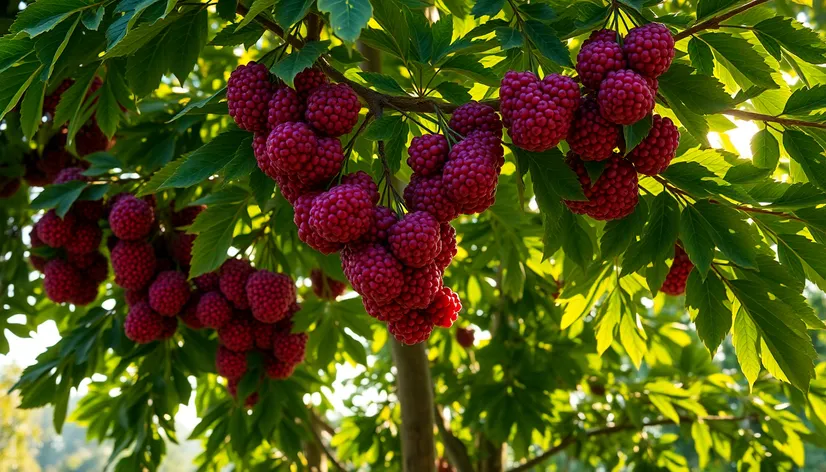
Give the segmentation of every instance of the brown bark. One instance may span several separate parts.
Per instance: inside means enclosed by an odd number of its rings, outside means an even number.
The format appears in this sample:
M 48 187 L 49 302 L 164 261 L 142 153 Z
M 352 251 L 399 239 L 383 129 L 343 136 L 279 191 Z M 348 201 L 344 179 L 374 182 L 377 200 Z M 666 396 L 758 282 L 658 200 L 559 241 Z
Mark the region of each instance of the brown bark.
M 404 345 L 392 338 L 391 343 L 394 362 L 397 370 L 397 389 L 396 394 L 401 407 L 402 421 L 400 425 L 402 448 L 403 472 L 435 472 L 434 405 L 431 376 L 424 343 L 411 346 Z

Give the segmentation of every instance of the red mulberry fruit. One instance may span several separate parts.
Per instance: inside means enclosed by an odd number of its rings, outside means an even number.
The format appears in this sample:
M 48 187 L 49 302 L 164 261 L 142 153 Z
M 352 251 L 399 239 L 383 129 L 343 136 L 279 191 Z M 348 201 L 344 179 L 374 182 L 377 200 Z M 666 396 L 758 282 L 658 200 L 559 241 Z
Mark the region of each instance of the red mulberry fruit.
M 576 70 L 584 86 L 592 90 L 598 90 L 601 83 L 609 72 L 620 70 L 625 68 L 625 61 L 622 48 L 614 41 L 594 41 L 582 47 L 577 57 Z
M 656 23 L 652 23 L 631 29 L 624 39 L 622 47 L 629 67 L 648 77 L 656 78 L 668 70 L 675 55 L 673 36 L 666 26 Z
M 665 171 L 673 158 L 679 145 L 680 133 L 669 117 L 665 118 L 654 114 L 652 127 L 647 137 L 635 148 L 628 154 L 628 158 L 634 165 L 637 172 L 647 175 L 657 175 Z
M 222 345 L 235 352 L 245 352 L 253 349 L 254 345 L 254 336 L 252 330 L 252 324 L 249 320 L 238 317 L 234 317 L 218 329 L 218 338 Z
M 443 287 L 436 295 L 434 299 L 428 307 L 424 310 L 435 325 L 446 328 L 450 328 L 456 320 L 462 307 L 460 297 L 448 287 Z
M 283 123 L 303 121 L 302 120 L 305 111 L 303 102 L 299 97 L 296 91 L 286 86 L 277 89 L 273 94 L 268 106 L 268 116 L 267 118 L 268 124 L 271 129 Z
M 492 132 L 501 136 L 502 132 L 502 123 L 499 117 L 493 108 L 475 101 L 471 101 L 458 107 L 453 113 L 449 122 L 449 127 L 461 135 L 465 136 L 474 131 L 480 130 Z
M 442 287 L 442 273 L 435 264 L 431 264 L 422 268 L 415 268 L 405 267 L 403 271 L 404 275 L 404 288 L 396 299 L 399 304 L 411 310 L 419 310 L 424 309 L 432 302 L 436 295 Z
M 190 294 L 190 289 L 186 275 L 178 271 L 166 271 L 158 274 L 149 289 L 148 296 L 150 306 L 159 314 L 165 316 L 176 316 L 182 310 L 189 298 Z
M 241 65 L 233 71 L 227 83 L 227 102 L 229 113 L 240 128 L 250 132 L 263 131 L 267 128 L 268 108 L 273 89 L 266 66 L 252 62 L 245 65 Z
M 112 209 L 109 215 L 109 222 L 113 233 L 120 239 L 130 241 L 134 241 L 146 237 L 152 229 L 154 221 L 154 210 L 147 202 L 130 195 L 128 195 L 119 199 Z
M 222 376 L 230 380 L 236 380 L 241 378 L 247 372 L 247 361 L 245 352 L 235 352 L 223 346 L 219 346 L 216 353 L 216 368 L 218 375 Z
M 323 134 L 332 137 L 337 137 L 349 133 L 357 123 L 361 106 L 357 95 L 349 85 L 340 83 L 333 85 L 329 84 L 320 86 L 308 96 L 306 104 L 305 119 L 311 126 Z
M 285 333 L 279 333 L 274 336 L 273 343 L 273 353 L 277 359 L 283 362 L 294 365 L 303 362 L 305 355 L 305 350 L 308 337 L 306 333 L 297 333 L 293 334 Z
M 164 329 L 164 318 L 153 311 L 147 303 L 143 302 L 131 307 L 124 321 L 124 330 L 127 337 L 134 342 L 140 344 L 145 344 L 159 339 Z
M 409 312 L 399 320 L 388 324 L 388 328 L 391 334 L 400 342 L 407 345 L 413 345 L 428 340 L 435 326 L 426 313 L 414 310 Z
M 624 218 L 633 212 L 638 202 L 639 196 L 637 174 L 632 164 L 617 154 L 609 160 L 601 175 L 593 185 L 581 160 L 574 154 L 569 154 L 567 163 L 577 173 L 587 201 L 564 201 L 570 210 L 575 213 L 587 215 L 597 220 L 612 220 Z
M 427 212 L 417 211 L 406 215 L 389 230 L 389 247 L 396 258 L 407 266 L 419 268 L 432 263 L 441 251 L 440 230 L 439 222 Z
M 363 296 L 381 304 L 391 301 L 401 293 L 405 282 L 401 264 L 384 246 L 377 244 L 370 244 L 346 254 L 342 253 L 342 265 L 346 276 L 354 290 Z
M 56 303 L 62 303 L 69 302 L 75 295 L 82 282 L 80 275 L 76 269 L 67 261 L 60 259 L 54 259 L 46 264 L 43 283 L 45 292 L 48 298 Z
M 310 213 L 309 223 L 318 235 L 328 241 L 342 243 L 347 243 L 356 240 L 369 229 L 373 221 L 373 204 L 370 199 L 370 195 L 360 186 L 343 184 L 333 188 L 321 194 L 314 199 Z
M 318 140 L 312 129 L 306 123 L 284 123 L 275 127 L 267 138 L 267 154 L 270 161 L 269 166 L 277 172 L 286 175 L 299 173 L 309 165 L 318 149 Z
M 287 317 L 290 305 L 296 301 L 296 291 L 295 286 L 291 278 L 283 274 L 277 274 L 264 270 L 259 270 L 248 277 L 246 284 L 246 292 L 252 314 L 257 320 L 266 323 L 275 323 Z
M 631 70 L 621 70 L 609 73 L 601 85 L 598 95 L 598 102 L 601 114 L 609 122 L 622 125 L 630 125 L 639 121 L 654 109 L 654 95 L 643 77 Z
M 694 267 L 684 250 L 679 246 L 675 246 L 675 255 L 672 264 L 660 291 L 669 295 L 676 296 L 681 295 L 685 292 L 687 280 L 691 271 Z
M 583 160 L 592 161 L 601 161 L 611 157 L 621 138 L 621 127 L 610 122 L 601 116 L 597 102 L 587 99 L 577 111 L 568 135 L 567 141 L 572 151 L 580 155 Z
M 408 166 L 412 169 L 414 173 L 424 176 L 428 176 L 438 174 L 441 170 L 448 157 L 449 148 L 447 139 L 442 134 L 427 134 L 420 136 L 414 137 L 411 142 L 408 152 L 409 156 L 407 160 Z M 501 123 L 500 125 L 500 135 L 501 133 Z
M 229 259 L 223 263 L 220 269 L 219 287 L 221 292 L 226 298 L 230 302 L 238 309 L 245 309 L 249 308 L 249 304 L 245 288 L 248 278 L 256 271 L 247 260 Z
M 329 241 L 321 237 L 314 227 L 310 223 L 310 216 L 314 201 L 320 194 L 316 192 L 306 194 L 301 196 L 295 201 L 294 208 L 294 222 L 298 230 L 298 237 L 307 245 L 325 255 L 335 253 L 342 249 L 343 244 Z
M 232 308 L 227 300 L 218 292 L 210 292 L 201 296 L 196 308 L 196 317 L 203 326 L 214 329 L 219 329 L 232 318 Z
M 54 210 L 49 210 L 38 222 L 36 226 L 37 235 L 40 240 L 47 245 L 54 248 L 62 247 L 72 239 L 76 220 L 72 213 L 68 213 L 61 219 Z
M 127 289 L 139 289 L 143 288 L 148 284 L 155 272 L 156 264 L 156 260 L 153 247 L 149 243 L 143 242 L 119 241 L 115 246 L 111 252 L 111 258 L 113 271 L 115 275 L 115 283 L 120 286 Z

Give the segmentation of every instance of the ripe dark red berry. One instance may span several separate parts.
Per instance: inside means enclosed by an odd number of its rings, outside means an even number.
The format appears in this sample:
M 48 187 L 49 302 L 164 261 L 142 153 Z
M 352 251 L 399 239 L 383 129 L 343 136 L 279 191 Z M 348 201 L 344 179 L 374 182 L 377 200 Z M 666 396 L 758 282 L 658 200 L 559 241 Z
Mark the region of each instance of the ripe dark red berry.
M 227 102 L 229 113 L 240 128 L 250 132 L 263 131 L 267 128 L 268 107 L 273 88 L 269 78 L 269 73 L 265 65 L 251 62 L 246 65 L 241 65 L 233 71 L 227 83 Z
M 256 348 L 266 351 L 272 350 L 273 338 L 276 332 L 276 324 L 263 323 L 254 319 L 252 323 L 253 334 Z
M 436 295 L 442 287 L 442 273 L 434 263 L 421 268 L 416 268 L 406 267 L 403 269 L 404 279 L 404 288 L 396 299 L 400 305 L 411 310 L 421 310 L 426 308 L 432 302 Z
M 450 328 L 457 319 L 462 307 L 460 298 L 454 291 L 447 287 L 443 287 L 436 295 L 434 299 L 428 307 L 424 310 L 435 325 L 446 328 Z
M 442 175 L 445 195 L 461 208 L 474 205 L 490 196 L 495 190 L 499 174 L 498 169 L 487 159 L 469 153 L 450 160 L 445 166 Z
M 75 254 L 87 254 L 93 252 L 99 248 L 102 237 L 102 232 L 98 226 L 94 224 L 84 222 L 76 224 L 74 228 L 74 232 L 73 236 L 65 245 L 67 252 Z
M 609 122 L 621 125 L 630 125 L 639 121 L 654 109 L 654 96 L 645 79 L 634 71 L 625 69 L 623 70 L 610 72 L 600 86 L 598 97 L 598 102 L 601 114 Z
M 74 166 L 63 169 L 58 173 L 54 180 L 53 184 L 61 184 L 66 183 L 72 181 L 85 181 L 90 180 L 82 174 L 86 170 L 81 167 Z
M 306 333 L 277 333 L 273 339 L 273 353 L 276 358 L 283 362 L 290 364 L 297 364 L 303 362 L 305 355 L 305 350 L 308 337 Z
M 394 322 L 399 320 L 409 312 L 410 310 L 402 306 L 398 303 L 394 301 L 384 304 L 378 304 L 370 299 L 362 296 L 362 301 L 366 311 L 370 316 L 380 321 L 388 323 Z
M 370 200 L 374 205 L 378 204 L 380 196 L 378 190 L 378 186 L 372 177 L 367 173 L 363 171 L 357 171 L 357 172 L 344 175 L 341 180 L 341 185 L 354 185 L 359 187 L 368 193 Z
M 290 122 L 302 121 L 305 109 L 303 101 L 300 99 L 296 91 L 286 86 L 282 86 L 275 90 L 269 102 L 267 120 L 270 129 L 274 128 L 280 124 Z
M 306 104 L 305 119 L 311 126 L 326 136 L 337 137 L 349 133 L 357 123 L 361 105 L 356 94 L 350 86 L 345 83 L 322 85 L 312 92 L 307 99 Z
M 626 156 L 634 165 L 637 172 L 647 175 L 657 175 L 665 171 L 671 161 L 675 156 L 679 143 L 680 135 L 678 130 L 670 118 L 664 118 L 656 114 L 653 117 L 652 127 L 647 137 Z
M 275 323 L 289 316 L 289 308 L 296 300 L 296 291 L 295 286 L 291 278 L 283 274 L 278 274 L 263 270 L 259 270 L 248 277 L 245 288 L 250 309 L 254 318 L 264 323 Z
M 72 239 L 76 220 L 72 213 L 68 213 L 61 219 L 54 210 L 49 210 L 38 222 L 36 226 L 37 235 L 40 240 L 47 245 L 54 248 L 62 247 Z
M 595 41 L 604 41 L 617 42 L 618 35 L 616 31 L 608 29 L 602 29 L 600 30 L 596 30 L 591 32 L 588 39 L 583 42 L 583 47 L 584 47 Z
M 277 359 L 274 357 L 270 356 L 265 359 L 265 375 L 269 378 L 275 380 L 283 380 L 289 378 L 293 373 L 295 368 L 295 364 L 290 364 Z
M 391 334 L 400 342 L 407 345 L 413 345 L 427 340 L 431 335 L 434 325 L 427 314 L 420 311 L 415 310 L 409 312 L 396 322 L 388 323 L 388 328 Z
M 131 307 L 124 321 L 124 330 L 127 337 L 131 340 L 139 344 L 145 344 L 159 339 L 164 329 L 164 319 L 152 310 L 148 303 L 142 302 Z
M 109 215 L 109 223 L 113 233 L 120 239 L 130 241 L 134 241 L 146 237 L 152 229 L 154 221 L 154 210 L 145 200 L 139 199 L 131 195 L 126 195 L 116 201 Z
M 315 199 L 321 194 L 317 192 L 313 192 L 301 196 L 295 200 L 294 207 L 294 222 L 298 230 L 299 239 L 312 248 L 324 254 L 331 254 L 339 251 L 344 246 L 340 243 L 332 242 L 322 238 L 315 228 L 310 224 L 311 212 Z
M 666 26 L 656 23 L 651 23 L 646 25 L 631 29 L 624 39 L 622 48 L 627 60 L 629 67 L 648 77 L 656 78 L 668 70 L 675 55 L 673 36 Z
M 333 188 L 319 195 L 314 199 L 310 213 L 309 224 L 318 235 L 329 242 L 346 243 L 356 240 L 369 229 L 373 221 L 373 205 L 369 195 L 362 187 L 350 184 L 344 184 Z
M 155 272 L 156 260 L 153 247 L 148 243 L 140 241 L 119 241 L 111 251 L 112 268 L 115 275 L 115 284 L 127 289 L 140 289 L 146 286 L 150 281 Z
M 214 329 L 219 329 L 232 318 L 232 308 L 228 302 L 221 293 L 216 291 L 207 293 L 201 296 L 196 308 L 196 317 L 203 326 Z
M 408 151 L 409 156 L 407 160 L 408 166 L 416 173 L 423 176 L 427 176 L 438 174 L 441 170 L 448 157 L 449 148 L 447 140 L 444 135 L 438 134 L 425 134 L 425 135 L 414 137 L 411 141 Z M 501 122 L 500 124 L 500 135 L 501 133 Z
M 81 277 L 77 270 L 67 261 L 60 259 L 54 259 L 46 264 L 44 274 L 44 289 L 48 298 L 56 303 L 62 303 L 69 302 L 75 295 L 81 283 Z
M 694 267 L 688 256 L 681 246 L 675 246 L 675 254 L 672 264 L 664 282 L 660 290 L 664 293 L 675 296 L 681 295 L 685 292 L 687 280 L 691 271 Z
M 165 271 L 158 274 L 150 286 L 148 294 L 149 303 L 153 310 L 159 314 L 165 316 L 175 316 L 180 313 L 188 300 L 190 295 L 190 288 L 185 274 L 178 271 Z
M 374 216 L 373 222 L 368 230 L 355 244 L 383 242 L 387 241 L 389 234 L 389 229 L 398 221 L 398 217 L 394 211 L 384 206 L 377 206 L 373 208 Z
M 502 123 L 499 117 L 493 108 L 475 101 L 471 101 L 460 106 L 454 111 L 448 124 L 450 128 L 463 136 L 467 136 L 470 133 L 478 130 L 489 131 L 501 136 L 502 132 Z
M 448 223 L 442 223 L 440 226 L 440 233 L 441 249 L 439 254 L 436 258 L 434 262 L 442 273 L 448 267 L 457 253 L 456 230 Z
M 395 257 L 408 267 L 423 267 L 433 262 L 441 250 L 440 229 L 439 222 L 429 213 L 421 211 L 406 214 L 403 219 L 390 228 L 388 241 L 389 247 Z
M 577 110 L 567 138 L 570 148 L 584 160 L 589 161 L 600 161 L 610 158 L 621 139 L 621 127 L 610 122 L 602 117 L 596 101 L 589 99 L 584 101 L 581 107 Z
M 196 291 L 192 295 L 182 311 L 179 315 L 180 320 L 190 329 L 197 330 L 204 328 L 204 326 L 197 316 L 197 307 L 203 294 Z
M 354 290 L 363 296 L 381 304 L 387 303 L 397 297 L 401 292 L 405 283 L 402 270 L 402 264 L 383 246 L 379 244 L 369 244 L 362 247 L 342 254 L 342 266 L 345 274 Z
M 207 292 L 219 290 L 219 274 L 216 272 L 209 272 L 196 277 L 193 280 L 197 289 L 203 292 Z
M 218 338 L 222 345 L 235 352 L 245 352 L 254 349 L 254 336 L 252 330 L 252 325 L 251 321 L 239 316 L 235 316 L 218 329 Z
M 296 174 L 297 179 L 304 185 L 311 187 L 315 187 L 321 184 L 325 184 L 334 178 L 341 171 L 345 156 L 339 139 L 326 137 L 324 138 L 319 138 L 317 151 L 313 156 L 306 168 Z
M 270 162 L 270 167 L 279 173 L 286 175 L 298 173 L 307 168 L 318 148 L 318 140 L 313 130 L 305 123 L 292 122 L 281 124 L 275 127 L 267 138 L 267 152 Z
M 206 210 L 206 205 L 192 205 L 184 207 L 177 211 L 174 208 L 174 201 L 170 205 L 170 221 L 173 227 L 177 228 L 192 225 L 199 214 Z
M 302 102 L 307 100 L 308 96 L 319 87 L 329 82 L 328 78 L 321 70 L 313 68 L 308 68 L 297 74 L 294 80 L 295 88 Z
M 593 41 L 588 44 L 583 46 L 577 56 L 577 60 L 576 69 L 582 83 L 586 87 L 592 90 L 598 90 L 599 86 L 609 72 L 619 70 L 625 68 L 625 61 L 622 49 L 615 41 Z
M 566 162 L 577 174 L 587 201 L 576 201 L 564 200 L 565 203 L 572 212 L 580 214 L 585 214 L 597 220 L 611 220 L 620 219 L 632 213 L 638 202 L 639 196 L 637 173 L 630 162 L 622 158 L 619 154 L 615 154 L 607 163 L 600 177 L 593 184 L 580 158 L 573 153 L 569 153 Z
M 224 297 L 237 308 L 242 310 L 249 308 L 249 304 L 246 293 L 245 287 L 248 279 L 255 271 L 248 261 L 237 259 L 229 259 L 223 263 L 220 269 L 219 288 Z
M 247 360 L 245 352 L 236 352 L 229 349 L 224 346 L 219 346 L 216 352 L 216 369 L 218 374 L 230 380 L 240 379 L 247 372 Z
M 463 347 L 468 348 L 473 346 L 475 335 L 473 330 L 469 328 L 458 328 L 456 334 L 457 342 Z
M 414 174 L 404 191 L 404 197 L 406 205 L 410 211 L 423 211 L 429 213 L 440 222 L 447 222 L 456 218 L 459 214 L 459 210 L 452 199 L 448 198 L 445 189 L 444 179 L 442 175 L 434 175 L 430 177 L 426 177 L 418 174 Z

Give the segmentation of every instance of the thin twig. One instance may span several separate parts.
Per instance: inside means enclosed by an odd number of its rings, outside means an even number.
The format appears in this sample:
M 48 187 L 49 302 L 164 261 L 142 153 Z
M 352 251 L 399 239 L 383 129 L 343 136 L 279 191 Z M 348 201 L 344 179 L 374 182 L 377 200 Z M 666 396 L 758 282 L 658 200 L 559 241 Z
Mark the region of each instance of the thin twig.
M 673 40 L 677 41 L 691 36 L 700 31 L 711 29 L 718 29 L 721 23 L 731 18 L 752 8 L 768 2 L 768 0 L 754 0 L 752 1 L 721 15 L 710 18 L 691 27 L 675 35 Z

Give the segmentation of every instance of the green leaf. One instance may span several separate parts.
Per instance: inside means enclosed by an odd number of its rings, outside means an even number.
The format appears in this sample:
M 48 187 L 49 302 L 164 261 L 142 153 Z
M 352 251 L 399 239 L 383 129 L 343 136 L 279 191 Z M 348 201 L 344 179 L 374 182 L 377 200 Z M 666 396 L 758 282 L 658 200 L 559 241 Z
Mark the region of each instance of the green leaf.
M 602 258 L 608 260 L 624 252 L 630 244 L 641 233 L 647 219 L 648 213 L 647 206 L 642 199 L 635 209 L 633 213 L 623 219 L 610 221 L 606 223 L 603 235 L 600 241 L 600 245 Z
M 679 221 L 679 205 L 669 193 L 663 192 L 654 198 L 648 217 L 648 222 L 639 241 L 631 246 L 624 257 L 622 265 L 622 275 L 627 275 L 644 267 L 652 261 L 664 260 L 671 255 L 677 238 Z
M 779 144 L 777 140 L 767 128 L 757 132 L 753 137 L 751 141 L 751 149 L 754 166 L 763 169 L 769 169 L 773 171 L 776 169 L 780 156 Z
M 704 222 L 694 207 L 688 206 L 682 210 L 680 221 L 679 232 L 683 247 L 700 276 L 705 279 L 713 259 L 715 247 L 711 236 L 707 230 Z
M 523 47 L 524 39 L 521 32 L 515 28 L 507 27 L 500 27 L 495 30 L 496 37 L 500 44 L 502 49 L 504 50 Z
M 698 21 L 710 16 L 716 13 L 720 12 L 737 3 L 740 0 L 700 0 L 697 6 L 696 16 Z
M 593 248 L 591 240 L 588 234 L 581 225 L 580 221 L 581 217 L 575 215 L 569 211 L 564 210 L 560 222 L 560 235 L 562 246 L 566 256 L 581 267 L 587 267 L 591 262 L 593 258 Z
M 314 1 L 312 0 L 278 0 L 275 10 L 275 19 L 279 26 L 286 30 L 290 28 L 295 24 L 305 17 Z
M 368 85 L 379 91 L 393 95 L 407 95 L 407 93 L 397 81 L 391 76 L 370 72 L 359 72 L 358 74 L 366 81 Z
M 305 44 L 302 48 L 291 53 L 276 64 L 271 68 L 271 72 L 280 78 L 290 87 L 294 87 L 294 80 L 296 75 L 302 71 L 312 66 L 315 62 L 329 47 L 331 41 L 312 41 Z
M 238 25 L 237 30 L 242 28 L 251 22 L 260 14 L 266 12 L 271 12 L 276 0 L 254 0 L 250 6 L 247 13 Z
M 586 199 L 576 174 L 565 162 L 561 152 L 556 148 L 540 153 L 529 152 L 518 148 L 512 148 L 515 154 L 529 163 L 538 201 L 541 193 L 546 198 L 552 198 L 551 195 L 555 195 L 557 200 L 562 199 L 582 201 Z
M 796 234 L 777 234 L 777 241 L 778 245 L 782 245 L 799 258 L 806 266 L 811 268 L 815 273 L 821 277 L 826 278 L 826 258 L 823 257 L 823 246 L 810 240 L 804 236 Z
M 100 94 L 96 111 L 96 119 L 99 126 L 106 136 L 111 138 L 116 131 L 122 115 L 119 103 L 115 97 L 113 87 L 114 80 L 106 80 L 103 84 L 100 90 Z
M 0 38 L 0 73 L 5 71 L 20 60 L 33 52 L 32 40 L 28 38 L 14 38 L 10 36 L 4 36 Z
M 168 39 L 172 30 L 172 26 L 162 31 L 153 42 L 148 43 L 129 56 L 127 60 L 126 77 L 133 92 L 139 97 L 143 97 L 153 92 L 159 85 L 163 75 L 171 65 L 170 56 L 172 52 L 169 48 Z
M 799 316 L 787 305 L 778 300 L 770 299 L 761 286 L 745 280 L 729 280 L 729 286 L 742 305 L 744 309 L 738 316 L 744 313 L 750 318 L 778 366 L 791 384 L 803 392 L 808 391 L 809 383 L 814 374 L 813 360 L 817 357 L 805 324 Z M 765 354 L 762 363 L 767 366 Z
M 635 148 L 647 137 L 652 127 L 653 122 L 652 115 L 650 114 L 646 116 L 646 117 L 634 124 L 629 126 L 623 126 L 623 130 L 624 140 L 626 144 L 626 154 L 631 152 Z
M 83 172 L 83 175 L 88 176 L 97 176 L 105 174 L 111 170 L 117 168 L 123 168 L 123 165 L 119 159 L 113 155 L 107 152 L 97 152 L 84 157 L 85 160 L 91 164 L 90 168 Z
M 233 21 L 236 16 L 237 0 L 218 0 L 218 3 L 216 7 L 216 11 L 222 19 L 229 21 Z M 177 3 L 176 0 L 169 0 L 173 5 Z
M 773 172 L 773 169 L 764 169 L 756 167 L 749 162 L 743 162 L 729 168 L 724 178 L 728 182 L 735 184 L 759 183 L 770 177 Z
M 410 42 L 410 35 L 404 11 L 396 3 L 391 0 L 374 0 L 371 2 L 373 9 L 373 17 L 378 24 L 388 33 L 393 40 L 395 53 L 400 58 L 407 58 Z
M 228 162 L 223 171 L 225 181 L 231 181 L 244 176 L 249 176 L 253 170 L 257 168 L 257 163 L 252 146 L 253 137 L 249 135 L 240 142 L 232 160 Z
M 212 95 L 196 101 L 194 98 L 188 102 L 186 106 L 171 119 L 166 123 L 170 123 L 177 120 L 191 111 L 195 109 L 203 108 L 209 104 L 218 103 L 221 99 L 225 97 L 226 87 L 226 86 L 217 91 Z
M 362 29 L 365 28 L 373 13 L 372 6 L 368 0 L 318 0 L 317 7 L 321 12 L 330 14 L 330 23 L 334 33 L 344 41 L 353 42 L 358 38 Z
M 189 277 L 193 278 L 216 269 L 227 259 L 227 252 L 231 244 L 236 223 L 246 211 L 247 199 L 237 203 L 210 205 L 207 209 L 200 213 L 189 230 L 198 234 L 193 244 L 192 251 L 192 260 Z
M 202 50 L 206 44 L 208 33 L 208 13 L 206 9 L 200 9 L 197 13 L 183 17 L 169 28 L 166 45 L 169 49 L 168 62 L 170 71 L 178 78 L 179 82 L 183 84 L 195 66 Z
M 756 255 L 755 242 L 752 236 L 752 231 L 749 226 L 744 220 L 747 216 L 736 210 L 717 204 L 713 204 L 706 200 L 701 200 L 692 205 L 694 211 L 693 215 L 706 230 L 720 251 L 734 263 L 742 267 L 749 268 L 755 267 L 756 261 Z
M 460 105 L 466 103 L 472 99 L 469 89 L 454 82 L 443 82 L 434 88 L 443 98 L 451 103 Z
M 365 139 L 376 141 L 383 140 L 388 140 L 397 135 L 406 125 L 402 116 L 385 114 L 381 118 L 374 121 L 369 125 L 363 135 Z
M 783 144 L 791 159 L 798 163 L 810 181 L 822 189 L 826 189 L 826 157 L 823 153 L 823 148 L 811 137 L 801 131 L 791 129 L 787 129 L 783 135 Z
M 708 44 L 723 60 L 723 65 L 730 65 L 738 71 L 752 83 L 757 86 L 769 89 L 779 88 L 772 78 L 772 70 L 747 40 L 727 33 L 714 32 L 702 34 L 700 38 Z M 745 89 L 748 84 L 741 84 Z
M 175 169 L 170 176 L 157 185 L 156 190 L 161 190 L 169 188 L 185 188 L 198 183 L 217 173 L 229 165 L 235 157 L 239 148 L 245 145 L 249 146 L 249 134 L 241 130 L 234 130 L 223 133 L 192 153 L 180 164 L 176 160 L 157 172 L 166 175 L 165 168 L 170 167 Z
M 529 20 L 524 22 L 524 31 L 542 55 L 551 60 L 558 65 L 564 66 L 573 67 L 569 52 L 566 45 L 559 40 L 552 28 L 536 20 Z
M 782 114 L 793 115 L 808 115 L 811 111 L 820 110 L 826 108 L 826 85 L 819 84 L 811 88 L 801 88 L 794 91 L 787 101 Z
M 688 47 L 688 51 L 691 63 L 700 74 L 712 76 L 714 73 L 714 58 L 713 53 L 708 45 L 696 37 L 692 37 L 689 42 Z
M 68 212 L 72 205 L 82 193 L 87 184 L 82 181 L 73 181 L 62 184 L 56 184 L 47 186 L 30 205 L 34 209 L 49 209 L 54 208 L 58 216 L 62 218 Z
M 793 54 L 812 64 L 823 64 L 826 60 L 826 46 L 820 39 L 818 34 L 790 18 L 775 17 L 764 20 L 753 26 L 754 30 L 771 38 Z
M 37 36 L 50 30 L 66 19 L 74 13 L 87 8 L 93 5 L 92 0 L 38 0 L 29 5 L 17 15 L 15 22 L 11 26 L 10 31 L 13 33 L 23 33 L 31 37 Z
M 265 30 L 262 26 L 257 23 L 250 23 L 242 28 L 238 29 L 236 24 L 230 24 L 225 27 L 211 40 L 210 44 L 214 46 L 235 46 L 243 44 L 245 47 L 249 48 L 253 46 L 263 34 Z
M 659 77 L 659 89 L 666 97 L 672 106 L 676 103 L 680 104 L 693 113 L 704 114 L 715 114 L 731 107 L 732 103 L 731 97 L 726 93 L 721 83 L 715 77 L 699 74 L 691 67 L 680 63 L 673 63 L 667 72 Z
M 668 397 L 664 395 L 649 394 L 648 398 L 653 406 L 662 413 L 662 415 L 677 424 L 681 423 L 679 414 Z
M 146 45 L 170 25 L 176 21 L 180 16 L 175 13 L 153 23 L 145 23 L 130 31 L 126 34 L 125 30 L 119 31 L 112 31 L 117 21 L 107 30 L 107 52 L 105 58 L 121 57 L 131 55 Z
M 732 327 L 732 314 L 729 308 L 723 303 L 727 301 L 726 287 L 715 273 L 710 274 L 703 280 L 698 271 L 692 271 L 689 276 L 686 287 L 686 305 L 694 310 L 692 318 L 696 325 L 698 335 L 712 355 L 713 355 Z
M 620 340 L 623 347 L 637 369 L 640 368 L 643 358 L 647 351 L 647 347 L 644 333 L 637 326 L 635 313 L 630 308 L 625 300 L 625 297 L 620 297 L 623 299 L 622 304 L 624 306 L 623 313 L 619 328 Z
M 256 167 L 250 174 L 250 187 L 257 203 L 263 209 L 272 196 L 275 186 L 275 182 Z
M 483 16 L 496 16 L 503 8 L 505 0 L 477 0 L 474 4 L 471 10 L 471 14 L 476 18 L 479 18 Z
M 498 86 L 499 80 L 493 70 L 482 65 L 478 58 L 470 55 L 454 55 L 447 59 L 441 66 L 442 69 L 448 71 L 454 71 L 465 76 L 489 86 Z
M 47 81 L 51 74 L 57 61 L 67 46 L 80 20 L 80 15 L 77 15 L 74 21 L 65 21 L 48 34 L 38 37 L 35 41 L 35 50 L 38 58 L 44 66 L 41 76 L 42 81 Z
M 41 72 L 43 66 L 36 62 L 29 62 L 6 70 L 0 76 L 0 120 L 16 106 L 20 98 L 35 78 Z
M 46 84 L 37 78 L 29 88 L 22 102 L 20 109 L 21 116 L 20 123 L 25 137 L 30 140 L 37 131 L 42 123 L 43 113 L 43 106 Z

